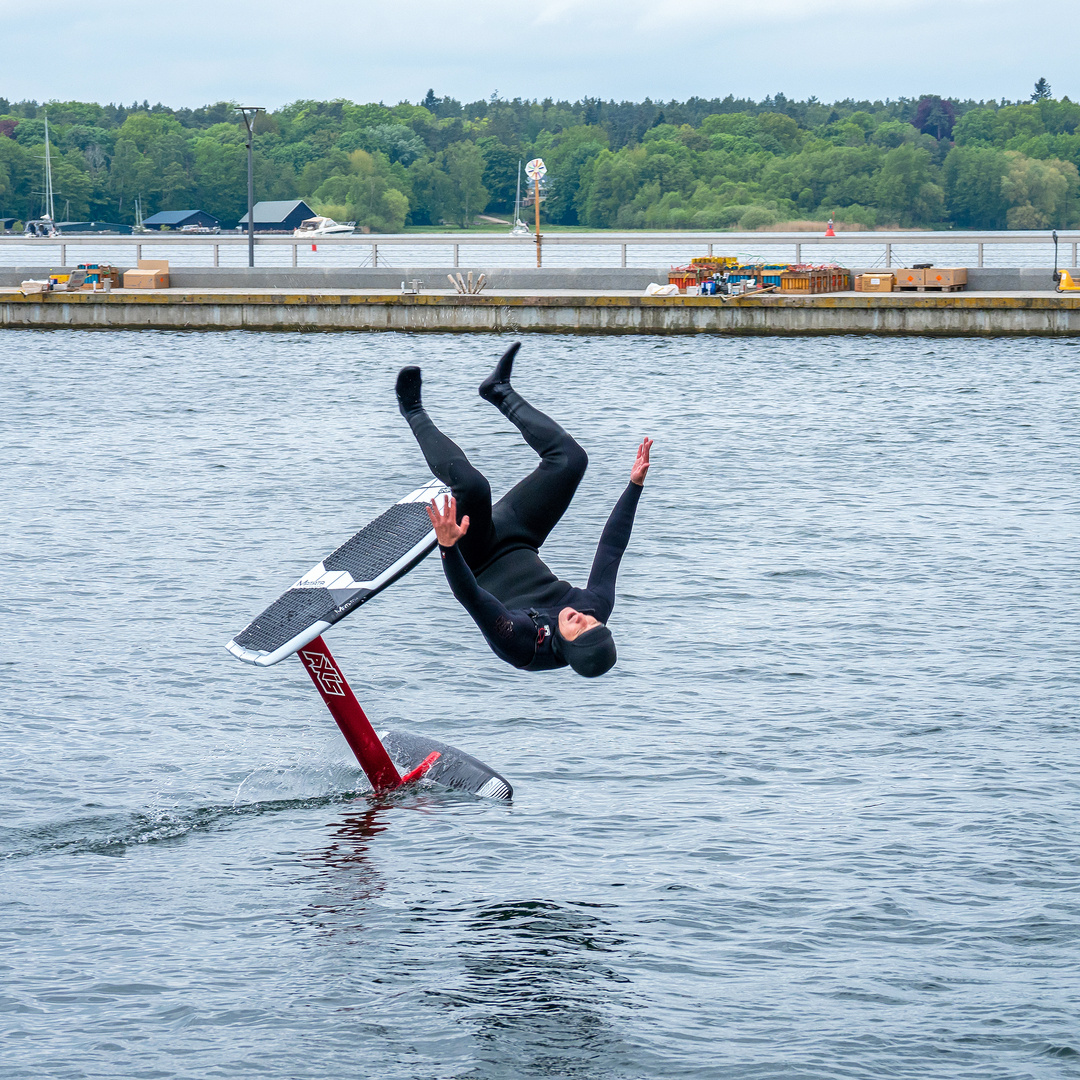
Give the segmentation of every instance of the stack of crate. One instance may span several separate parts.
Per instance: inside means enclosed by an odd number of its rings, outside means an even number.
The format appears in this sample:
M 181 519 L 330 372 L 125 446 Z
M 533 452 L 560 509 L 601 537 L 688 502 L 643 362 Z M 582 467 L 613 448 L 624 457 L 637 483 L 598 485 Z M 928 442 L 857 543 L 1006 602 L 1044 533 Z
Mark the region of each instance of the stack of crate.
M 681 292 L 696 291 L 699 284 L 698 269 L 693 266 L 685 267 L 671 267 L 667 283 L 677 285 Z
M 782 274 L 788 269 L 787 264 L 767 264 L 749 263 L 735 266 L 728 274 L 728 281 L 733 282 L 747 281 L 752 282 L 759 288 L 771 286 L 780 287 Z
M 788 267 L 781 277 L 780 284 L 782 292 L 797 294 L 815 294 L 831 292 L 847 291 L 851 289 L 851 274 L 849 270 L 836 266 L 813 266 L 793 265 Z
M 120 287 L 120 274 L 117 268 L 108 264 L 79 264 L 78 269 L 86 271 L 85 283 L 82 288 L 94 289 L 104 287 L 107 280 L 110 287 Z
M 710 274 L 723 272 L 729 270 L 738 265 L 738 259 L 734 257 L 707 256 L 692 258 L 690 266 Z

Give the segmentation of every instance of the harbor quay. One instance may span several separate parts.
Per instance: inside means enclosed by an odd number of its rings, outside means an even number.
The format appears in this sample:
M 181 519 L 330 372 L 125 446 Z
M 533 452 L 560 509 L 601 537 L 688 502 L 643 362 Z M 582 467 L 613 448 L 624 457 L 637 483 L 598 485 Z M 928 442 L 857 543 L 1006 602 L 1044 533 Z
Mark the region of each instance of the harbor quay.
M 1080 332 L 1080 291 L 1056 293 L 1053 267 L 1076 269 L 1080 233 L 863 232 L 824 237 L 807 234 L 554 234 L 544 238 L 543 267 L 535 267 L 534 240 L 502 235 L 383 235 L 328 237 L 315 244 L 290 236 L 255 236 L 256 266 L 236 265 L 250 254 L 242 236 L 67 237 L 30 243 L 11 236 L 0 242 L 0 327 L 38 327 L 313 330 L 634 334 L 771 334 L 1074 335 Z M 666 285 L 678 263 L 739 253 L 766 263 L 826 264 L 848 266 L 855 280 L 861 272 L 881 273 L 910 264 L 965 268 L 966 291 L 779 293 L 647 297 L 649 284 Z M 126 270 L 150 265 L 167 266 L 168 287 L 24 294 L 21 283 L 67 274 L 98 262 L 113 266 L 122 284 Z M 471 273 L 476 292 L 458 292 L 450 276 L 466 287 Z
M 298 288 L 294 286 L 204 287 L 172 283 L 169 288 L 63 292 L 24 295 L 18 287 L 0 281 L 0 327 L 50 330 L 60 328 L 205 330 L 475 332 L 677 335 L 682 334 L 783 335 L 861 334 L 989 337 L 1015 335 L 1080 336 L 1080 292 L 1058 293 L 1049 290 L 867 293 L 851 292 L 804 295 L 762 293 L 731 297 L 690 295 L 646 296 L 641 288 L 491 288 L 477 294 L 462 294 L 448 288 L 408 291 L 373 288 Z

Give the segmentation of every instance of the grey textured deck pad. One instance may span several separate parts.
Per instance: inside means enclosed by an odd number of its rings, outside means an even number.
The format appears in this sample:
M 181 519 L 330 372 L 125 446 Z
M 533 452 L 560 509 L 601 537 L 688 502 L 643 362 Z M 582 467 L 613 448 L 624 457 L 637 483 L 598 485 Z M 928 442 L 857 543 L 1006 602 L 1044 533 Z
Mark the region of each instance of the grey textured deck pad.
M 426 510 L 428 501 L 445 490 L 439 482 L 435 481 L 409 495 L 372 521 L 299 580 L 229 642 L 227 649 L 241 660 L 263 666 L 278 662 L 349 614 L 417 564 L 434 548 L 436 541 Z

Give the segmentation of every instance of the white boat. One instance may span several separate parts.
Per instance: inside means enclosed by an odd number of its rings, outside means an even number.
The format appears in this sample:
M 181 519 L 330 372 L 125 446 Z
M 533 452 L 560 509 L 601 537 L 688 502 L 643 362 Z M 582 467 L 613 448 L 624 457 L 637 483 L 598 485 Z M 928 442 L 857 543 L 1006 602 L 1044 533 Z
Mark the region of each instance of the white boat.
M 31 238 L 53 238 L 60 235 L 59 231 L 50 216 L 46 214 L 42 218 L 26 221 L 24 228 L 24 237 Z
M 294 230 L 294 237 L 310 238 L 352 234 L 355 230 L 355 222 L 338 223 L 331 218 L 320 216 L 315 216 L 301 222 L 300 226 Z

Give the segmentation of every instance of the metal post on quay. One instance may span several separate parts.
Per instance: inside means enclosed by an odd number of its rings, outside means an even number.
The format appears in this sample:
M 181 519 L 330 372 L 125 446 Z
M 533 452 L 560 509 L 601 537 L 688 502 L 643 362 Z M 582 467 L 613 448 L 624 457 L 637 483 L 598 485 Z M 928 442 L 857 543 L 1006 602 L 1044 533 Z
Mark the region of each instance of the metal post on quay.
M 540 213 L 541 183 L 547 171 L 546 166 L 541 158 L 536 158 L 529 161 L 524 168 L 527 176 L 532 183 L 535 213 L 535 235 L 537 267 L 542 267 L 542 238 L 540 230 Z
M 242 113 L 247 132 L 247 145 L 248 211 L 247 221 L 248 243 L 248 267 L 254 267 L 254 223 L 253 218 L 254 196 L 253 163 L 253 125 L 255 117 L 258 113 L 265 112 L 265 107 L 237 106 L 237 111 Z

